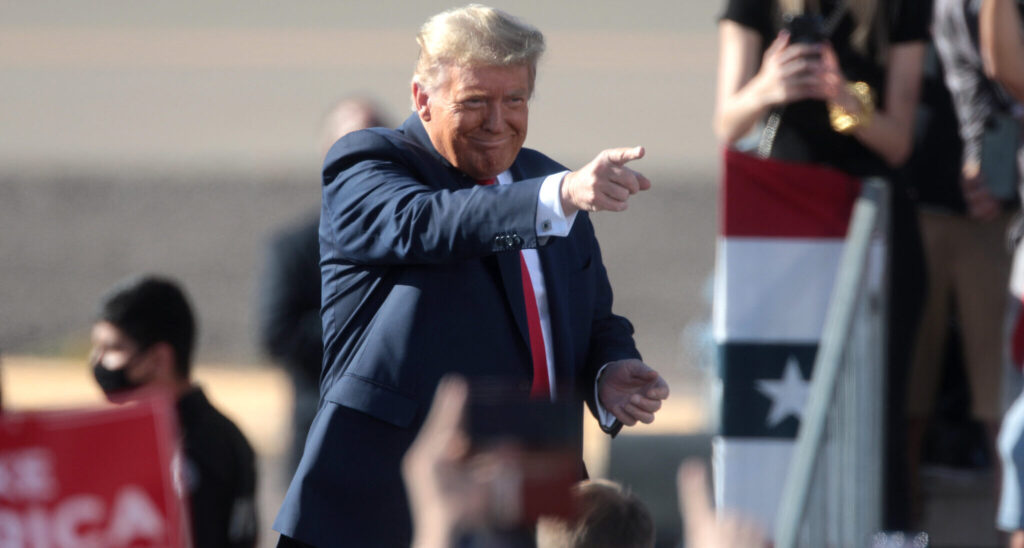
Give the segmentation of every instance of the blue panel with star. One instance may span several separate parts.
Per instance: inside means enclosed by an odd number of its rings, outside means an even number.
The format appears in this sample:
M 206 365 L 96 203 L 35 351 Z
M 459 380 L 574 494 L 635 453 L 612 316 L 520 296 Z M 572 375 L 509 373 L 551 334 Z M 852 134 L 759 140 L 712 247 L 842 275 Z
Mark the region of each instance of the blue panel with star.
M 726 343 L 718 347 L 720 375 L 722 386 L 719 435 L 729 437 L 758 437 L 792 439 L 796 437 L 800 419 L 806 403 L 817 344 L 772 344 Z

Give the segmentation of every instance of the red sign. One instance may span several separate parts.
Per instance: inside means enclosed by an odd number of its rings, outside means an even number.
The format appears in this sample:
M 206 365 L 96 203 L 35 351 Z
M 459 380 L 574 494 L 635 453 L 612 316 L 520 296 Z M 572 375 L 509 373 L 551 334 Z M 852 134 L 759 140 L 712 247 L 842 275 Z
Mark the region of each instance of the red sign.
M 139 402 L 105 409 L 33 412 L 0 414 L 0 546 L 18 548 L 177 548 L 187 545 L 185 506 L 174 488 L 171 468 L 176 448 L 176 420 L 171 402 L 162 398 L 148 398 Z

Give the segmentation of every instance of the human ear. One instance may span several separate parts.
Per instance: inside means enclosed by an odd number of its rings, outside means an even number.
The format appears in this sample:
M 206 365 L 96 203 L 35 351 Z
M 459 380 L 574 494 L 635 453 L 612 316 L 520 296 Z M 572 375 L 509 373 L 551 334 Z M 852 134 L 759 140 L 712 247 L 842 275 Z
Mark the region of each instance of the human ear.
M 164 379 L 174 379 L 178 377 L 176 366 L 176 358 L 174 349 L 169 343 L 163 342 L 156 342 L 149 350 L 149 359 L 153 362 L 154 376 Z
M 412 84 L 412 89 L 413 103 L 417 113 L 423 122 L 429 122 L 431 118 L 429 99 L 430 99 L 429 94 L 419 83 L 414 81 Z

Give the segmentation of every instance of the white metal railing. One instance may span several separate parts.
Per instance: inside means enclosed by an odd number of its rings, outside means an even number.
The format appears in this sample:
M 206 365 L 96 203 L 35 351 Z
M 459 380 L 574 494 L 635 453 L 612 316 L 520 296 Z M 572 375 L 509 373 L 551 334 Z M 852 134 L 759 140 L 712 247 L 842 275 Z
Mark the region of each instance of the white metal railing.
M 889 190 L 884 180 L 866 179 L 854 208 L 814 366 L 810 390 L 778 512 L 774 537 L 776 548 L 814 547 L 862 548 L 870 545 L 872 535 L 879 530 L 882 522 L 882 489 L 885 398 L 886 298 L 888 274 Z

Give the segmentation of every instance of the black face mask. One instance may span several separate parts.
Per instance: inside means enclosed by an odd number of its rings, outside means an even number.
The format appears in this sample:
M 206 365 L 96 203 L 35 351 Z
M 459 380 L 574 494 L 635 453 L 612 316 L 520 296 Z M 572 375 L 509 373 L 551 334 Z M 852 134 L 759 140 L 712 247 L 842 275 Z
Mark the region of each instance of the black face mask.
M 105 368 L 99 360 L 93 366 L 93 373 L 96 380 L 103 392 L 108 396 L 119 394 L 132 389 L 138 388 L 141 384 L 129 380 L 127 376 L 127 370 L 133 364 L 130 362 L 123 367 L 113 370 Z

